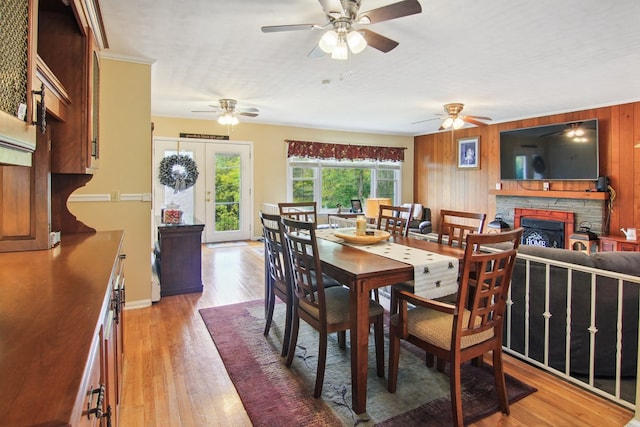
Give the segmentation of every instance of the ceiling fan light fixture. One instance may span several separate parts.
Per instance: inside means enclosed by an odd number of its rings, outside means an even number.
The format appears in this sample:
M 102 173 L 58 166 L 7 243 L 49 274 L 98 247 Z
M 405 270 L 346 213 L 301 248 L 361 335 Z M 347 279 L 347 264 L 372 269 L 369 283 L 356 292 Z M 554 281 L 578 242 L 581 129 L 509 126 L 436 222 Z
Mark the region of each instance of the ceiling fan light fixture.
M 347 42 L 350 49 L 352 53 L 356 54 L 362 52 L 367 46 L 366 40 L 360 32 L 356 31 L 350 31 L 347 35 Z
M 326 53 L 332 53 L 338 44 L 339 38 L 337 32 L 334 30 L 329 30 L 322 36 L 318 44 L 321 50 L 322 50 Z
M 456 117 L 453 121 L 453 129 L 457 129 L 456 130 L 461 128 L 464 126 L 464 122 L 460 117 Z
M 442 124 L 442 128 L 447 129 L 453 125 L 454 121 L 453 117 L 447 117 L 443 123 Z
M 331 55 L 332 59 L 343 60 L 347 60 L 348 58 L 348 48 L 347 44 L 344 39 L 345 38 L 339 38 L 338 43 L 334 49 Z
M 228 112 L 224 113 L 218 117 L 218 123 L 222 125 L 235 125 L 239 123 L 239 121 L 236 116 L 232 113 Z

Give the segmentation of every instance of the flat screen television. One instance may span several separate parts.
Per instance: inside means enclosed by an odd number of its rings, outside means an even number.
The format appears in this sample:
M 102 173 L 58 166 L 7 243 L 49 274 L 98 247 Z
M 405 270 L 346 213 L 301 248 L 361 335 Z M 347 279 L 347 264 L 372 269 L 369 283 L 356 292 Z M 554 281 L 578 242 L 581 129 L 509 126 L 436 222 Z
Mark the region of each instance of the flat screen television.
M 503 131 L 500 134 L 500 180 L 597 180 L 599 175 L 598 126 L 597 119 L 578 121 Z

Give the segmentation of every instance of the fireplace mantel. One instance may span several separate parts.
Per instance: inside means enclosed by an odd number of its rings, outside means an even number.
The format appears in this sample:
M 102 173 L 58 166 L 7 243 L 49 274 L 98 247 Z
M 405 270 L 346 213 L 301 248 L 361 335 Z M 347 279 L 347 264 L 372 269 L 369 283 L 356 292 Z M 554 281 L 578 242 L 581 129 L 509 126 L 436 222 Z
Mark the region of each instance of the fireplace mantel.
M 609 196 L 609 192 L 579 191 L 557 191 L 551 190 L 547 191 L 541 190 L 523 190 L 489 190 L 489 194 L 493 195 L 504 196 L 527 197 L 561 198 L 570 199 L 583 199 L 604 200 L 608 200 Z

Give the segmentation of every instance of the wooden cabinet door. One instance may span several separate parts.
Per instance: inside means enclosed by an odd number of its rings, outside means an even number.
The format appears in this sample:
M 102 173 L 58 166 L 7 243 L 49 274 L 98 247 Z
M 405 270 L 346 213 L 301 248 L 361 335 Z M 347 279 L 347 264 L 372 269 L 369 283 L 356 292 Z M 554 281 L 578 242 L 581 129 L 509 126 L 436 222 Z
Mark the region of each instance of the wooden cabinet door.
M 7 164 L 28 166 L 32 164 L 32 153 L 36 147 L 36 129 L 31 123 L 35 114 L 35 106 L 31 92 L 34 84 L 35 66 L 35 57 L 36 0 L 3 0 L 0 4 L 0 38 L 3 44 L 3 48 L 0 63 L 1 76 L 0 81 L 0 143 L 0 164 Z

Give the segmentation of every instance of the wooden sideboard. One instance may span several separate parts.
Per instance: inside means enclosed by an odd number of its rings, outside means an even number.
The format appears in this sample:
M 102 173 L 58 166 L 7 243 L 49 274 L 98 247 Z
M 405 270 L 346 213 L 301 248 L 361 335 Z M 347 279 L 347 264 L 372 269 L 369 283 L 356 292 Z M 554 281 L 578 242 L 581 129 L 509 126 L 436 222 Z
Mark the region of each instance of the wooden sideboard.
M 106 231 L 95 233 L 64 234 L 60 245 L 49 250 L 5 253 L 0 254 L 0 320 L 3 344 L 0 348 L 0 425 L 23 426 L 29 425 L 50 426 L 118 425 L 118 412 L 122 389 L 123 335 L 124 274 L 123 231 Z
M 628 240 L 624 237 L 614 236 L 599 236 L 600 245 L 600 251 L 625 251 L 640 252 L 640 241 L 636 240 Z
M 187 219 L 181 224 L 162 224 L 158 226 L 158 244 L 155 253 L 158 264 L 158 269 L 161 291 L 161 296 L 166 296 L 203 291 L 202 277 L 201 242 L 204 225 L 195 219 Z

